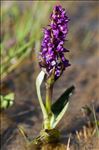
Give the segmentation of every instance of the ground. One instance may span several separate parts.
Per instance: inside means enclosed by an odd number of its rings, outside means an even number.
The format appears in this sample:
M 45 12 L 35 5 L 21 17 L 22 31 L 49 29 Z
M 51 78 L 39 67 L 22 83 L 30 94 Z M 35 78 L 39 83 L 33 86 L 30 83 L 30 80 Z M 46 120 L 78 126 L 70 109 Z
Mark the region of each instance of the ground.
M 70 25 L 70 32 L 68 36 L 68 40 L 65 46 L 70 49 L 70 53 L 66 54 L 66 57 L 68 57 L 71 63 L 71 67 L 66 70 L 62 76 L 56 83 L 54 88 L 53 101 L 55 101 L 65 89 L 72 85 L 75 85 L 75 92 L 72 96 L 70 100 L 70 104 L 68 110 L 62 120 L 59 124 L 58 127 L 62 133 L 62 137 L 60 143 L 56 144 L 56 143 L 51 145 L 49 144 L 40 148 L 43 150 L 65 150 L 68 142 L 69 135 L 71 134 L 70 150 L 98 150 L 99 148 L 98 140 L 97 136 L 92 136 L 88 138 L 82 137 L 79 141 L 76 135 L 76 131 L 82 131 L 84 126 L 87 126 L 88 121 L 87 118 L 82 115 L 81 108 L 87 105 L 94 105 L 96 111 L 96 115 L 99 116 L 99 66 L 99 43 L 98 45 L 99 34 L 98 25 L 99 27 L 98 18 L 98 7 L 97 2 L 64 2 L 64 5 L 70 13 L 71 18 Z M 36 93 L 35 82 L 36 77 L 40 70 L 36 58 L 35 61 L 27 59 L 14 71 L 9 74 L 7 80 L 3 81 L 2 86 L 2 92 L 6 93 L 9 91 L 15 91 L 15 102 L 13 106 L 5 111 L 1 112 L 1 134 L 2 150 L 23 150 L 27 149 L 25 140 L 19 132 L 18 127 L 19 125 L 23 127 L 29 137 L 33 137 L 37 136 L 42 127 L 42 116 L 41 111 Z M 33 147 L 29 149 L 35 150 L 37 148 Z M 42 87 L 42 93 L 44 90 L 44 84 Z M 70 9 L 72 4 L 72 12 Z

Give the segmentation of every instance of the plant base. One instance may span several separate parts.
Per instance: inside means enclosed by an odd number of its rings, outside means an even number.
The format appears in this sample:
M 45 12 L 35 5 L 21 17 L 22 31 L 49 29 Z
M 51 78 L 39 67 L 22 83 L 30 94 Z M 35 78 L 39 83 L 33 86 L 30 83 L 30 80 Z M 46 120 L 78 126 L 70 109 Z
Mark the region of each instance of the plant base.
M 43 129 L 42 131 L 41 129 L 40 135 L 33 140 L 32 143 L 35 144 L 39 145 L 40 144 L 44 144 L 49 143 L 58 142 L 60 137 L 60 133 L 57 129 L 53 129 L 47 130 L 49 129 Z

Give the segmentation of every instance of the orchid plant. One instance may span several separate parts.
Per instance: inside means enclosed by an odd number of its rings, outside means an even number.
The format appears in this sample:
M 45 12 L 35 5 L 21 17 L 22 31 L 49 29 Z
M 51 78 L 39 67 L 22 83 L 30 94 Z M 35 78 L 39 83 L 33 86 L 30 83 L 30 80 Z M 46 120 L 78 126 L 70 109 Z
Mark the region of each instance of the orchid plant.
M 68 32 L 68 25 L 69 19 L 64 8 L 61 7 L 63 6 L 57 5 L 59 6 L 55 6 L 51 15 L 50 16 L 51 23 L 43 30 L 44 34 L 44 35 L 41 46 L 41 51 L 39 54 L 39 63 L 40 67 L 42 70 L 38 76 L 36 82 L 37 92 L 39 101 L 43 115 L 43 125 L 44 131 L 46 131 L 49 138 L 52 130 L 52 136 L 57 136 L 58 131 L 54 132 L 57 125 L 62 118 L 68 107 L 69 102 L 68 100 L 74 89 L 74 86 L 72 86 L 64 92 L 58 100 L 54 103 L 52 103 L 52 101 L 53 87 L 55 83 L 59 78 L 67 67 L 71 66 L 70 65 L 69 61 L 66 59 L 64 54 L 65 52 L 69 52 L 64 46 L 65 39 Z M 46 95 L 45 104 L 44 104 L 41 96 L 40 87 L 43 81 L 45 82 L 46 91 Z M 49 133 L 50 130 L 50 135 Z
M 43 115 L 43 130 L 41 130 L 40 135 L 36 139 L 32 140 L 36 142 L 36 143 L 41 142 L 50 142 L 54 141 L 59 138 L 60 134 L 60 133 L 57 128 L 57 126 L 59 122 L 62 118 L 66 111 L 68 107 L 69 102 L 69 98 L 72 94 L 74 90 L 74 86 L 72 86 L 64 91 L 64 92 L 54 103 L 52 102 L 53 88 L 55 83 L 61 76 L 66 68 L 70 66 L 70 65 L 69 61 L 65 58 L 65 52 L 69 52 L 70 51 L 65 48 L 64 49 L 64 44 L 68 31 L 68 25 L 69 19 L 64 8 L 61 7 L 63 6 L 58 5 L 56 6 L 55 6 L 51 15 L 50 16 L 50 21 L 51 19 L 50 25 L 43 29 L 44 35 L 41 45 L 41 51 L 39 54 L 39 63 L 41 70 L 36 80 L 36 86 L 37 90 L 38 98 Z M 45 102 L 44 100 L 42 100 L 41 92 L 40 88 L 43 81 L 45 82 L 46 94 Z

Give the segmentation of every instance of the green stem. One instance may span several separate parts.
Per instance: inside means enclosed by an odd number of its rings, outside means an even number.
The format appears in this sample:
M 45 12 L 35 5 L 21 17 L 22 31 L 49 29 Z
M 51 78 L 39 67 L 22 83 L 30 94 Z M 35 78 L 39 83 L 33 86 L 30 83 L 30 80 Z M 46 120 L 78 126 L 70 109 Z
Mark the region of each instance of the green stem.
M 53 85 L 52 86 L 47 84 L 46 85 L 46 108 L 49 115 L 51 112 L 51 107 L 52 99 Z
M 51 107 L 52 99 L 53 85 L 49 85 L 51 84 L 46 83 L 46 109 L 48 116 L 44 122 L 44 129 L 50 129 L 51 128 L 50 124 L 51 114 Z

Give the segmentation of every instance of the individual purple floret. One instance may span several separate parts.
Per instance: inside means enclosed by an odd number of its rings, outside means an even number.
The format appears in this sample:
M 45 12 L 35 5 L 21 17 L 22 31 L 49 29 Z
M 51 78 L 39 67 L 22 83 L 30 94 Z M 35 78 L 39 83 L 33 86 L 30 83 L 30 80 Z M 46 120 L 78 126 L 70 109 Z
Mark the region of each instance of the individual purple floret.
M 41 51 L 39 55 L 39 63 L 41 67 L 46 69 L 47 74 L 49 77 L 54 69 L 55 75 L 55 80 L 59 78 L 63 71 L 69 66 L 70 66 L 69 61 L 65 58 L 64 53 L 64 52 L 68 52 L 68 51 L 64 46 L 65 39 L 68 32 L 68 25 L 69 19 L 66 14 L 65 9 L 63 8 L 59 5 L 60 6 L 55 6 L 52 13 L 50 17 L 51 22 L 50 25 L 47 26 L 47 28 L 44 28 L 44 35 L 41 46 Z

